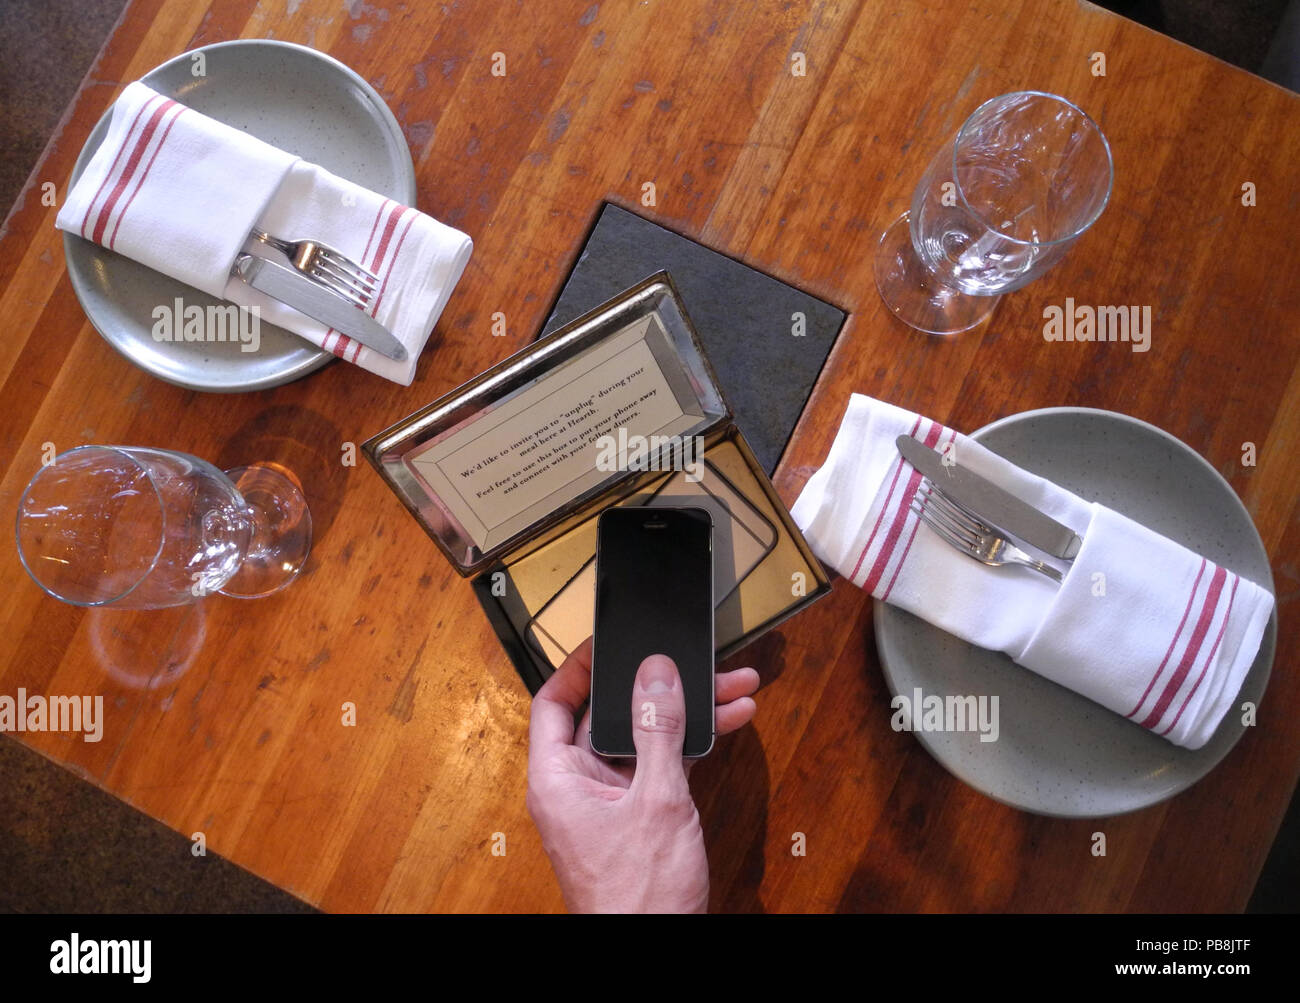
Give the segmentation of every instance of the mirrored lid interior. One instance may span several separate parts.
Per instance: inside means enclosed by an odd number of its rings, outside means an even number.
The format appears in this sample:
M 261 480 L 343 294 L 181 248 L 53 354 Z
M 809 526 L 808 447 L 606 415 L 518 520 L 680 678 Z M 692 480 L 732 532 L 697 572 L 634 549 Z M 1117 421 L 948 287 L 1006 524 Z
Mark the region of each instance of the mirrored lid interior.
M 668 276 L 662 272 L 515 355 L 366 444 L 366 453 L 460 571 L 471 573 L 598 496 L 620 480 L 647 470 L 669 470 L 691 459 L 696 438 L 731 415 Z

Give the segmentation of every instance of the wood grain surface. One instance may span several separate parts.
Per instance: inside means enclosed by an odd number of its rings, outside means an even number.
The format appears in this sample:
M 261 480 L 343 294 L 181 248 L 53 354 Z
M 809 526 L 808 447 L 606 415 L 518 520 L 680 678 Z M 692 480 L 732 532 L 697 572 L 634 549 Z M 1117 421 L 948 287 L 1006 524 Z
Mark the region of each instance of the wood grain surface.
M 611 199 L 843 307 L 851 313 L 774 480 L 788 504 L 825 456 L 850 392 L 866 392 L 967 430 L 1026 408 L 1074 404 L 1120 410 L 1165 428 L 1211 460 L 1251 510 L 1273 563 L 1282 626 L 1276 664 L 1258 725 L 1208 778 L 1166 804 L 1102 822 L 1037 818 L 991 801 L 947 774 L 910 735 L 893 732 L 865 594 L 837 579 L 834 593 L 742 654 L 763 676 L 756 725 L 728 739 L 692 773 L 711 858 L 714 908 L 729 910 L 1240 910 L 1248 898 L 1300 772 L 1300 645 L 1291 627 L 1300 594 L 1298 260 L 1300 101 L 1288 92 L 1088 4 L 1047 0 L 914 3 L 556 2 L 445 3 L 134 0 L 75 99 L 31 180 L 64 187 L 83 140 L 123 86 L 176 53 L 217 40 L 270 37 L 313 45 L 352 66 L 381 92 L 401 122 L 418 170 L 420 209 L 472 235 L 476 250 L 407 389 L 339 363 L 287 387 L 232 397 L 178 390 L 131 366 L 91 329 L 69 284 L 54 215 L 30 186 L 0 240 L 1 522 L 8 526 L 45 442 L 155 445 L 185 450 L 224 465 L 274 458 L 298 471 L 314 512 L 317 542 L 305 577 L 280 596 L 247 603 L 216 597 L 192 608 L 148 614 L 80 610 L 49 599 L 24 575 L 12 544 L 3 547 L 0 693 L 105 693 L 107 727 L 98 745 L 74 735 L 25 734 L 26 743 L 154 817 L 326 910 L 558 911 L 563 903 L 524 804 L 529 699 L 470 592 L 371 469 L 341 463 L 343 443 L 361 441 L 526 344 L 541 326 L 603 198 Z M 916 334 L 889 317 L 874 289 L 870 260 L 879 228 L 903 209 L 930 155 L 983 99 L 1024 87 L 1072 98 L 1099 120 L 1113 147 L 1117 177 L 1111 206 L 1061 265 L 1003 302 L 983 329 L 945 341 Z M 1042 309 L 1069 296 L 1081 303 L 1152 305 L 1153 347 L 1044 343 Z M 656 183 L 657 206 L 639 206 L 642 182 Z M 493 312 L 507 314 L 509 336 L 491 337 Z M 1105 859 L 1088 852 L 1096 830 L 1108 834 Z M 340 725 L 343 702 L 357 704 L 357 727 Z M 1258 465 L 1241 467 L 1243 442 L 1256 443 Z M 806 833 L 808 856 L 791 856 L 793 832 Z M 492 53 L 506 53 L 507 76 L 491 76 Z M 1091 53 L 1106 53 L 1106 76 L 1091 75 Z M 1256 185 L 1258 205 L 1241 205 L 1242 183 Z M 806 53 L 806 76 L 791 73 L 792 53 Z M 494 833 L 505 833 L 506 856 L 492 855 Z

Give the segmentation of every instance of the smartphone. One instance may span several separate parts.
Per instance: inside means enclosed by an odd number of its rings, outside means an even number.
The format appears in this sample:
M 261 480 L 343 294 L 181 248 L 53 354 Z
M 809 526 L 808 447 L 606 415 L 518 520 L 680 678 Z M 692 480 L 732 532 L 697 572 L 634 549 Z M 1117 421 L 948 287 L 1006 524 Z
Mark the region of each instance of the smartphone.
M 634 757 L 633 714 L 651 713 L 653 708 L 632 708 L 634 679 L 641 663 L 649 654 L 666 654 L 677 666 L 685 701 L 686 723 L 683 755 L 696 758 L 708 754 L 714 743 L 714 640 L 712 520 L 703 508 L 614 507 L 601 514 L 597 522 L 596 595 L 590 701 L 592 750 L 605 757 Z

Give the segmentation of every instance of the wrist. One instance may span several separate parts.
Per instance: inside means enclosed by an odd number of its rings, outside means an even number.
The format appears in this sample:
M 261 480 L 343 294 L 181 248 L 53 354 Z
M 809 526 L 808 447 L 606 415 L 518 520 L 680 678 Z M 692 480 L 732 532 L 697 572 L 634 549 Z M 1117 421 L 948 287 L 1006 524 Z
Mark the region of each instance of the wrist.
M 675 889 L 659 894 L 648 888 L 631 889 L 612 887 L 570 887 L 567 882 L 561 885 L 567 910 L 573 914 L 706 914 L 708 910 L 708 885 L 692 892 Z

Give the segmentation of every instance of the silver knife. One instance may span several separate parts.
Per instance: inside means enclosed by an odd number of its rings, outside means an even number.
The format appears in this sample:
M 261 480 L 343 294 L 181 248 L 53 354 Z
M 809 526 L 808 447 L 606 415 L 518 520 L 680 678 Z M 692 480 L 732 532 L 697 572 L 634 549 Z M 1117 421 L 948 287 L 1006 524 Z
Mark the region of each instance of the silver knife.
M 979 475 L 949 460 L 911 436 L 901 435 L 896 438 L 896 446 L 904 458 L 943 492 L 1001 530 L 1051 555 L 1066 560 L 1073 560 L 1081 546 L 1080 536 L 1071 529 Z
M 353 339 L 389 358 L 401 362 L 407 359 L 407 350 L 394 335 L 363 311 L 297 270 L 251 254 L 243 253 L 236 258 L 234 272 L 250 286 Z

